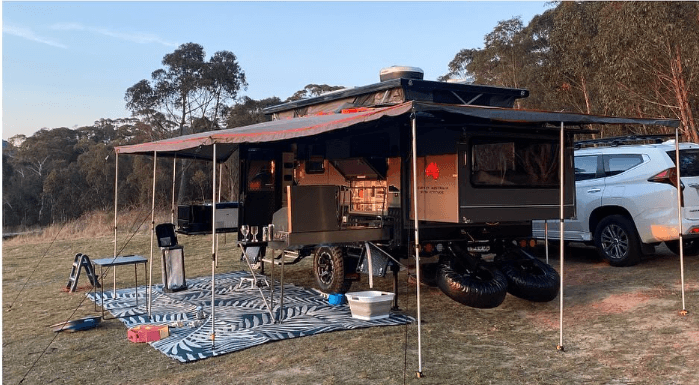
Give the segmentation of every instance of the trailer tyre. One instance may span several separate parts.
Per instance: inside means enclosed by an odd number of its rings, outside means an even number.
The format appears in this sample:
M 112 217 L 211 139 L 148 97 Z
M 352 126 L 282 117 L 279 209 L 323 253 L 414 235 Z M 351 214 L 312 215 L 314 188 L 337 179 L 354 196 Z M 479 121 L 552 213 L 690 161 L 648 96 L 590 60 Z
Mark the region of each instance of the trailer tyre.
M 521 251 L 513 251 L 496 257 L 495 262 L 498 267 L 507 278 L 508 284 L 508 292 L 513 295 L 526 300 L 537 302 L 549 302 L 556 298 L 560 289 L 560 277 L 557 271 L 551 266 L 528 254 Z
M 322 292 L 327 293 L 346 293 L 352 284 L 352 280 L 345 280 L 344 253 L 342 247 L 334 247 L 324 246 L 316 249 L 314 255 L 313 266 L 314 276 L 317 284 Z
M 699 255 L 699 239 L 691 239 L 689 240 L 683 240 L 683 248 L 684 254 L 689 255 Z M 679 240 L 672 241 L 665 241 L 665 244 L 670 251 L 676 255 L 680 255 L 680 249 Z
M 503 302 L 507 292 L 507 279 L 504 274 L 492 265 L 480 263 L 472 270 L 462 268 L 457 264 L 449 260 L 441 264 L 437 272 L 437 284 L 442 291 L 448 296 L 459 303 L 476 308 L 494 308 L 498 306 Z

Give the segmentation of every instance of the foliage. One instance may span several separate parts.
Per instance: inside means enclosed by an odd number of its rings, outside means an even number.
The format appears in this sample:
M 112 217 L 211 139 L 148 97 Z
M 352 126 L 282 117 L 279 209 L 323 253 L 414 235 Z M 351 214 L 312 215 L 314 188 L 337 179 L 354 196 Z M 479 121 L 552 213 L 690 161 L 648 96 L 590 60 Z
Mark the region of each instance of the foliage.
M 699 22 L 699 5 L 695 2 L 558 2 L 554 8 L 534 17 L 527 26 L 523 26 L 519 18 L 501 21 L 485 38 L 483 48 L 460 50 L 448 66 L 449 72 L 439 79 L 461 78 L 478 83 L 529 89 L 531 97 L 521 102 L 521 107 L 637 117 L 666 117 L 679 119 L 685 140 L 699 141 L 696 116 L 699 108 Z M 622 134 L 639 128 L 618 128 L 600 127 L 603 136 Z M 643 126 L 640 133 L 647 133 Z
M 239 91 L 247 86 L 244 72 L 238 63 L 235 55 L 229 51 L 217 51 L 209 60 L 205 62 L 205 50 L 200 44 L 186 43 L 177 48 L 174 52 L 164 55 L 162 62 L 163 67 L 152 72 L 150 81 L 143 79 L 127 89 L 125 96 L 126 106 L 135 116 L 142 117 L 145 122 L 156 128 L 161 136 L 169 134 L 177 127 L 179 136 L 184 134 L 186 127 L 203 131 L 220 127 L 219 120 L 227 104 L 235 100 Z
M 231 107 L 226 109 L 226 126 L 230 128 L 239 127 L 269 121 L 271 118 L 264 115 L 261 111 L 265 108 L 283 103 L 278 97 L 273 97 L 260 100 L 254 100 L 244 95 L 238 103 Z
M 330 86 L 326 84 L 319 85 L 317 84 L 308 84 L 303 89 L 296 92 L 290 97 L 286 99 L 286 102 L 294 101 L 312 97 L 315 97 L 325 93 L 337 90 L 343 89 L 343 86 Z

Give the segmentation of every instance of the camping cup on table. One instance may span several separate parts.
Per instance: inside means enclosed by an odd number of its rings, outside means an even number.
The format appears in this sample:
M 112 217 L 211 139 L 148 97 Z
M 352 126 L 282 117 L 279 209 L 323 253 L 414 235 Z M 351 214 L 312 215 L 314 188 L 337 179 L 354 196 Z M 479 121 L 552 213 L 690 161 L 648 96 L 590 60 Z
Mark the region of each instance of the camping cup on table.
M 266 227 L 263 227 L 262 240 L 262 242 L 266 242 L 270 241 L 269 231 L 269 227 L 268 226 L 264 226 Z
M 242 241 L 245 242 L 249 241 L 248 240 L 248 235 L 250 230 L 249 225 L 242 225 L 241 228 L 241 233 L 243 237 Z

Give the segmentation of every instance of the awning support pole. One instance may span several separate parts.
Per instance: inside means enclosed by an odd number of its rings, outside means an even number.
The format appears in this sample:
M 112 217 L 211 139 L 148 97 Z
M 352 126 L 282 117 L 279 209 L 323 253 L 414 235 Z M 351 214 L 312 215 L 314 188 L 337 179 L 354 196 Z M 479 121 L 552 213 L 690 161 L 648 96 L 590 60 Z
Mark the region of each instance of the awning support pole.
M 113 257 L 116 258 L 117 256 L 117 216 L 118 210 L 117 212 L 118 202 L 118 167 L 119 161 L 118 154 L 119 153 L 115 152 L 115 172 L 114 195 L 114 248 Z
M 176 208 L 175 203 L 175 194 L 176 172 L 176 162 L 177 158 L 176 155 L 173 159 L 173 163 L 172 184 L 172 193 L 171 214 L 171 223 L 175 225 L 175 212 Z
M 211 333 L 210 337 L 212 341 L 212 346 L 215 342 L 215 278 L 216 256 L 216 168 L 217 162 L 216 145 L 214 142 L 213 147 L 213 162 L 212 171 L 213 175 L 212 184 L 212 281 L 212 291 L 211 296 L 212 300 L 211 307 Z
M 545 238 L 544 236 L 545 242 L 545 251 L 546 263 L 549 264 L 549 251 L 548 232 L 548 220 L 545 220 L 545 224 L 544 228 L 545 232 Z
M 217 203 L 221 202 L 221 191 L 222 177 L 222 173 L 223 163 L 219 163 L 218 180 L 218 195 L 216 200 L 214 201 Z M 216 244 L 215 255 L 216 267 L 218 267 L 218 252 L 219 240 L 219 236 L 220 235 L 216 234 Z
M 560 187 L 559 196 L 560 201 L 559 210 L 559 232 L 560 244 L 559 248 L 560 262 L 559 275 L 560 273 L 560 281 L 559 298 L 560 302 L 559 307 L 560 311 L 559 320 L 559 326 L 560 332 L 559 343 L 557 346 L 557 350 L 564 351 L 563 338 L 563 331 L 564 281 L 564 209 L 564 193 L 565 147 L 564 123 L 561 121 L 560 138 L 559 145 L 560 149 L 559 168 Z
M 421 337 L 421 304 L 420 287 L 421 283 L 420 266 L 420 254 L 419 231 L 418 206 L 417 171 L 417 160 L 416 115 L 414 109 L 410 117 L 412 125 L 412 164 L 413 182 L 412 191 L 413 201 L 414 223 L 415 250 L 417 290 L 417 304 L 418 350 L 418 371 L 416 374 L 418 378 L 422 377 Z
M 152 275 L 154 255 L 154 238 L 155 232 L 154 227 L 155 219 L 154 221 L 155 209 L 155 197 L 157 161 L 157 151 L 153 151 L 153 173 L 152 196 L 151 219 L 150 259 L 149 264 L 148 298 L 148 303 L 147 307 L 149 320 L 151 317 L 152 289 Z
M 680 311 L 680 315 L 687 315 L 688 313 L 685 306 L 685 295 L 684 272 L 683 224 L 682 219 L 682 209 L 680 169 L 679 146 L 679 128 L 675 128 L 675 155 L 676 175 L 677 197 L 678 210 L 679 238 L 678 238 L 680 254 L 680 264 L 681 288 L 682 310 Z

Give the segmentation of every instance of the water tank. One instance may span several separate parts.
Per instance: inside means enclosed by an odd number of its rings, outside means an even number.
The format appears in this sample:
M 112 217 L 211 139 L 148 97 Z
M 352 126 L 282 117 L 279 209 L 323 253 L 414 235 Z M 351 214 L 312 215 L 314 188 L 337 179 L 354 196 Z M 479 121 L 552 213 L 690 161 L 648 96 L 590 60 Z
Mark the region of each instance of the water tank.
M 380 80 L 381 82 L 393 79 L 399 78 L 416 79 L 421 80 L 424 78 L 424 74 L 423 70 L 417 67 L 401 66 L 390 66 L 392 67 L 385 68 L 380 71 Z

